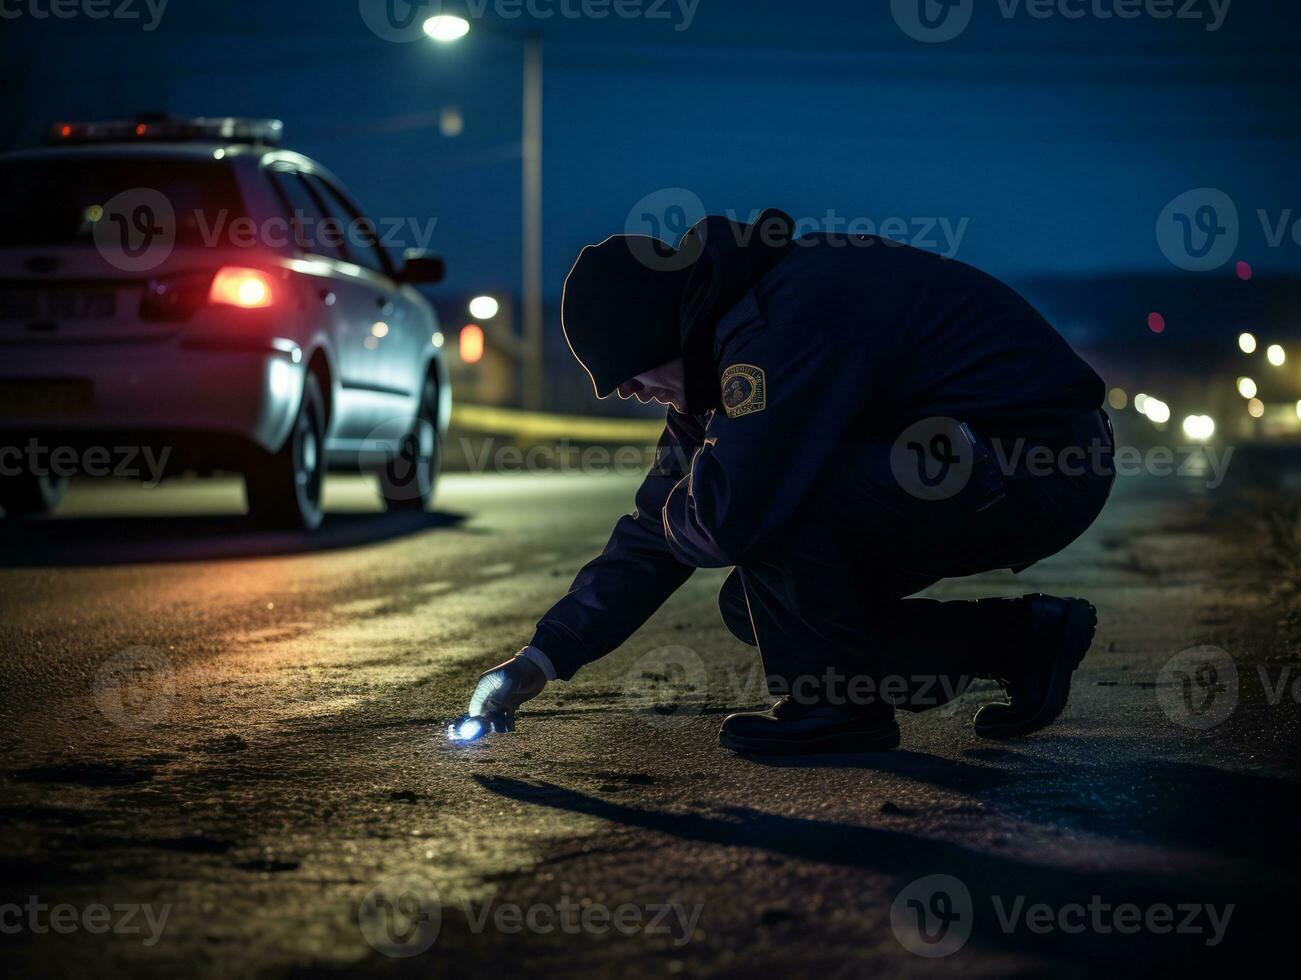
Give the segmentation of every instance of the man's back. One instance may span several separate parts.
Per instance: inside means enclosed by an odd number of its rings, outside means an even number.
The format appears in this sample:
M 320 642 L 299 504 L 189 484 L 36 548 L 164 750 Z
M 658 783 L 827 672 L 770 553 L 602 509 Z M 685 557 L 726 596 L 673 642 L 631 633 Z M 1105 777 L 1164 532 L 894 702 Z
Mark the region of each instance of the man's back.
M 1065 421 L 1101 405 L 1106 389 L 1099 377 L 1025 299 L 997 279 L 963 263 L 876 237 L 818 235 L 797 239 L 787 255 L 756 287 L 757 310 L 768 324 L 794 325 L 819 334 L 827 356 L 845 361 L 846 408 L 859 414 L 853 435 L 891 437 L 916 419 L 942 415 L 970 422 L 994 433 L 1029 434 L 1055 429 Z M 727 347 L 728 331 L 720 330 L 720 348 Z

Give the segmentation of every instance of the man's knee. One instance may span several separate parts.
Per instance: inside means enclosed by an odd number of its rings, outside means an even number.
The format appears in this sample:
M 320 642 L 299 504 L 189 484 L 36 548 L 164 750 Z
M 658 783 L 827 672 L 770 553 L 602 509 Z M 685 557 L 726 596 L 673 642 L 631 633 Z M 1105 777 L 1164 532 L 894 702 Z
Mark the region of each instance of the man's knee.
M 725 625 L 735 638 L 748 645 L 757 647 L 757 640 L 754 633 L 744 587 L 739 570 L 734 568 L 722 586 L 718 597 L 720 611 Z

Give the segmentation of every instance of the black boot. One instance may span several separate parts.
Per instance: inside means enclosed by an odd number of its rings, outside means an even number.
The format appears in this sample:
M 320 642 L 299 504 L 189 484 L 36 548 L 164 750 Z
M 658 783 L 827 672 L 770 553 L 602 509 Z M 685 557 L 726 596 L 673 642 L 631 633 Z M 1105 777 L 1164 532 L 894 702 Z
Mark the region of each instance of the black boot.
M 992 739 L 1004 739 L 1029 734 L 1051 724 L 1060 714 L 1068 700 L 1072 674 L 1081 662 L 1093 640 L 1097 619 L 1095 608 L 1086 600 L 1037 594 L 1023 597 L 1026 615 L 1024 638 L 1011 650 L 1003 665 L 991 675 L 1003 685 L 1008 700 L 984 705 L 976 714 L 973 724 L 978 735 Z
M 719 733 L 719 744 L 740 754 L 775 755 L 872 752 L 889 750 L 898 747 L 900 734 L 892 705 L 879 701 L 869 705 L 816 703 L 802 705 L 787 695 L 767 711 L 735 713 L 725 718 Z

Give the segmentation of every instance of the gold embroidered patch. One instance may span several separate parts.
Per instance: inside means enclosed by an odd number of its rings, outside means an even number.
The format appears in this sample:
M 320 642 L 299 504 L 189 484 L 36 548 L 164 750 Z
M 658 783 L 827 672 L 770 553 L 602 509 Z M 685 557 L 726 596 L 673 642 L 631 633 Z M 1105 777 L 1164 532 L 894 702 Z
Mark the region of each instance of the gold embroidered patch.
M 766 385 L 764 371 L 759 367 L 748 364 L 735 364 L 725 369 L 721 381 L 723 406 L 727 416 L 733 419 L 761 411 L 766 407 Z

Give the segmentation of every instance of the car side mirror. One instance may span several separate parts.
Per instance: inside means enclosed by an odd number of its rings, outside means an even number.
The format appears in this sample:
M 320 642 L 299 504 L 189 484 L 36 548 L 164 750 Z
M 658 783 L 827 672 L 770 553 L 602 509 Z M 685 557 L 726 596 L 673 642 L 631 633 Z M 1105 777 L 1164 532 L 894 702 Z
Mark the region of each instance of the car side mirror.
M 403 266 L 399 275 L 400 281 L 404 283 L 432 285 L 443 281 L 446 273 L 445 263 L 442 257 L 417 249 L 408 249 L 405 253 Z

